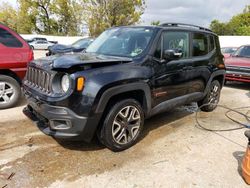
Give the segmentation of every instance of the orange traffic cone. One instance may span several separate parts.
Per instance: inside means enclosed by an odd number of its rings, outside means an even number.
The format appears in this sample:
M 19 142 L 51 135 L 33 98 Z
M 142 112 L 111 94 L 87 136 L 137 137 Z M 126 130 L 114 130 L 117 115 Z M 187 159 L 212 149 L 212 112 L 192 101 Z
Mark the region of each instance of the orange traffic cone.
M 245 155 L 244 156 L 242 163 L 242 175 L 247 184 L 250 184 L 250 131 L 245 131 L 245 135 L 248 139 L 248 143 Z

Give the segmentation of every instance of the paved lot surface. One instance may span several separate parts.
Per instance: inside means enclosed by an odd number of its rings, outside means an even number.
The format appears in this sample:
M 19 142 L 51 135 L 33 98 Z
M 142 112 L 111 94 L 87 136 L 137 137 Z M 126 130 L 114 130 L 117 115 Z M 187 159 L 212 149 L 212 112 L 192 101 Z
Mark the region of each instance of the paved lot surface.
M 9 187 L 70 187 L 116 187 L 172 187 L 247 187 L 240 174 L 240 165 L 245 149 L 247 141 L 243 134 L 245 129 L 227 132 L 209 132 L 199 129 L 196 125 L 195 118 L 196 103 L 176 108 L 171 111 L 156 116 L 146 121 L 142 138 L 138 144 L 124 152 L 114 153 L 103 147 L 95 140 L 90 144 L 55 140 L 41 133 L 35 125 L 21 113 L 26 101 L 22 99 L 18 107 L 0 111 L 0 188 L 4 186 Z M 250 85 L 232 83 L 223 89 L 220 103 L 231 107 L 241 107 L 250 105 Z M 225 129 L 239 127 L 224 117 L 226 110 L 218 107 L 214 113 L 200 113 L 197 117 L 202 117 L 202 124 L 208 128 Z M 244 121 L 242 117 L 231 112 L 232 117 Z M 36 57 L 44 54 L 43 50 L 35 53 Z M 249 109 L 240 109 L 246 113 Z
M 48 51 L 42 50 L 34 50 L 34 56 L 37 60 L 37 58 L 45 57 L 46 56 L 46 52 Z

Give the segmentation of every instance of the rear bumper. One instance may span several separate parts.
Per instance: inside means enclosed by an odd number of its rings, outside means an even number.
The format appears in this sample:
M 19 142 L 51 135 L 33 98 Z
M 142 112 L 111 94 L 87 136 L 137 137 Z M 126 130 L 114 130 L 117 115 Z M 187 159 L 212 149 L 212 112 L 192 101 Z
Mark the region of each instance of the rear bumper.
M 30 119 L 35 122 L 38 128 L 45 134 L 56 138 L 74 140 L 83 140 L 89 142 L 94 135 L 97 125 L 98 118 L 83 117 L 76 114 L 71 110 L 65 107 L 53 106 L 39 102 L 34 99 L 29 99 L 27 107 L 23 108 L 23 113 Z

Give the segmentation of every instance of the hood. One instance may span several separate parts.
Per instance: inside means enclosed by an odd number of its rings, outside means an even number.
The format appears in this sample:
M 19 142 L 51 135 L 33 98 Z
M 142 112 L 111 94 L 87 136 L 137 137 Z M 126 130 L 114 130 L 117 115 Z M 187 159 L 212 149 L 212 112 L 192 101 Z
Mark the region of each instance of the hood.
M 38 59 L 33 61 L 33 64 L 36 66 L 42 67 L 46 69 L 50 66 L 50 69 L 68 69 L 72 67 L 79 66 L 89 66 L 94 65 L 99 67 L 102 66 L 106 66 L 131 62 L 132 60 L 131 58 L 121 57 L 108 56 L 104 55 L 100 55 L 89 53 L 82 53 L 80 54 L 75 54 L 59 55 L 49 56 L 44 58 Z
M 225 65 L 228 66 L 233 66 L 246 67 L 250 68 L 250 58 L 240 57 L 232 57 L 234 56 L 227 58 L 225 60 Z
M 52 46 L 48 49 L 53 53 L 60 53 L 71 52 L 73 48 L 71 45 L 67 45 L 57 44 Z

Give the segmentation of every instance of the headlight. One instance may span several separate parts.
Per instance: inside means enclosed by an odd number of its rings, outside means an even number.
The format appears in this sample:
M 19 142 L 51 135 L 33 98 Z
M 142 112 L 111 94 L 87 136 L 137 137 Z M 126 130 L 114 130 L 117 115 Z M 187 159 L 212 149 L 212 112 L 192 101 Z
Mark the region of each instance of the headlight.
M 69 90 L 70 84 L 70 80 L 68 75 L 64 75 L 63 77 L 62 75 L 61 82 L 61 87 L 64 92 L 67 92 Z

